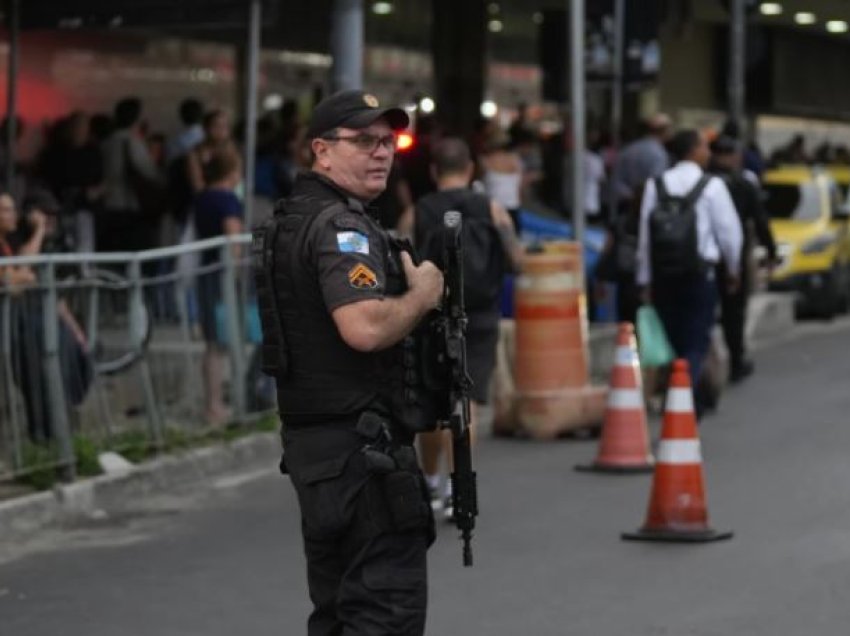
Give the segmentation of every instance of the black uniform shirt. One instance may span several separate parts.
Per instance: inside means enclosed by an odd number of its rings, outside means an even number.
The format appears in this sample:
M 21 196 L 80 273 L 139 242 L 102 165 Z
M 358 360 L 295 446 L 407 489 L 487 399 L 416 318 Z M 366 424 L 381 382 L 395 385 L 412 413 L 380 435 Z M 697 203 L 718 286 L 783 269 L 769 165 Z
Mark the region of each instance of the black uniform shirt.
M 315 173 L 303 174 L 296 186 L 296 192 L 303 189 L 323 197 L 339 199 L 340 204 L 316 220 L 308 239 L 308 248 L 312 253 L 324 302 L 329 312 L 343 305 L 369 299 L 382 299 L 387 293 L 388 245 L 384 231 L 360 203 L 330 181 Z
M 751 228 L 755 235 L 757 242 L 765 248 L 771 261 L 776 258 L 776 247 L 769 222 L 769 218 L 762 202 L 762 194 L 759 187 L 740 173 L 718 169 L 713 171 L 720 176 L 726 185 L 733 200 L 744 230 L 744 240 L 742 244 L 743 254 L 750 251 L 752 240 L 749 229 Z

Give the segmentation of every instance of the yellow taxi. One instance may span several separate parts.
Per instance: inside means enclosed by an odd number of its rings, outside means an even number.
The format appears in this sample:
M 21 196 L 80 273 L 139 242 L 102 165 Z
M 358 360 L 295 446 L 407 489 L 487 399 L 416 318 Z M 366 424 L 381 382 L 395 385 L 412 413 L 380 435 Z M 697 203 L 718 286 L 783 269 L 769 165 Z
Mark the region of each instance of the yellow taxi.
M 845 200 L 850 189 L 850 166 L 837 164 L 829 164 L 822 167 L 836 183 L 842 200 Z
M 803 313 L 829 318 L 847 309 L 850 304 L 850 232 L 848 226 L 850 211 L 843 201 L 836 181 L 826 170 L 804 166 L 783 166 L 766 172 L 763 177 L 764 200 L 772 231 L 777 244 L 778 260 L 770 277 L 770 288 L 779 291 L 792 291 L 798 293 L 798 309 Z

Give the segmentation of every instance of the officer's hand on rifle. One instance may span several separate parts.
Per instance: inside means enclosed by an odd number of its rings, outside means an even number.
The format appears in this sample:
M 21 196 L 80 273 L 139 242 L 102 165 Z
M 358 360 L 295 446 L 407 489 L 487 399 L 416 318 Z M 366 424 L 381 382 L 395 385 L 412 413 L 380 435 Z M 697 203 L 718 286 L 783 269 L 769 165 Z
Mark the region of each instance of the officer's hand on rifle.
M 417 294 L 426 310 L 434 309 L 439 306 L 443 296 L 443 288 L 444 282 L 442 272 L 431 261 L 424 261 L 417 267 L 408 252 L 401 252 L 401 259 L 410 293 Z

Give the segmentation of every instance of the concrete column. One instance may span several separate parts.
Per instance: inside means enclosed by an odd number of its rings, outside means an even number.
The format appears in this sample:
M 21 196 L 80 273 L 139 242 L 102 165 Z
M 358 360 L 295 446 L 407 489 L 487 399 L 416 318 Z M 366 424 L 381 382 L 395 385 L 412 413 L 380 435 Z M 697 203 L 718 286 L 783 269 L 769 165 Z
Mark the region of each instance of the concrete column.
M 619 146 L 623 117 L 623 88 L 625 24 L 625 17 L 626 5 L 625 0 L 614 0 L 614 40 L 612 74 L 611 132 L 614 145 Z
M 7 164 L 5 170 L 4 178 L 7 190 L 11 191 L 15 176 L 15 157 L 17 130 L 17 97 L 20 43 L 20 0 L 6 0 L 6 24 L 9 35 L 9 46 L 7 76 L 7 111 L 6 150 Z
M 332 15 L 331 38 L 330 47 L 333 60 L 331 83 L 331 91 L 336 92 L 342 90 L 363 88 L 364 28 L 363 0 L 334 0 Z
M 730 8 L 730 44 L 728 89 L 729 97 L 729 118 L 740 126 L 745 124 L 745 54 L 746 38 L 746 11 L 745 0 L 732 0 Z
M 480 115 L 480 107 L 483 100 L 486 78 L 487 8 L 485 0 L 432 0 L 432 18 L 431 35 L 437 116 L 448 134 L 464 136 L 470 136 Z
M 258 110 L 257 103 L 260 66 L 262 9 L 261 0 L 251 0 L 248 19 L 247 50 L 245 69 L 246 78 L 245 111 L 245 162 L 244 171 L 245 181 L 244 185 L 245 203 L 245 225 L 248 231 L 253 230 L 253 203 L 256 150 L 256 119 Z
M 621 141 L 621 132 L 623 121 L 623 85 L 625 30 L 625 15 L 626 7 L 625 0 L 614 0 L 614 40 L 612 74 L 611 109 L 611 140 L 613 147 L 619 148 Z M 618 201 L 616 188 L 608 187 L 608 203 L 610 218 L 614 219 L 616 214 Z

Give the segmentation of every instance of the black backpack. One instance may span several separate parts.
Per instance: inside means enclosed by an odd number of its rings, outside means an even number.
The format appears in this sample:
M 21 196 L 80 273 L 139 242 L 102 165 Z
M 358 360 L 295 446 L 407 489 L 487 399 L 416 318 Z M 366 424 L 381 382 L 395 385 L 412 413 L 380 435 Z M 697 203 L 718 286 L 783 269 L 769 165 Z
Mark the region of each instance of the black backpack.
M 696 204 L 712 176 L 704 174 L 691 191 L 683 196 L 673 196 L 669 194 L 661 176 L 655 178 L 658 201 L 649 218 L 649 229 L 650 249 L 653 278 L 680 278 L 697 274 L 704 270 L 705 264 L 699 253 Z
M 467 311 L 496 311 L 507 269 L 507 262 L 500 236 L 492 220 L 490 209 L 490 200 L 485 196 L 466 189 L 436 192 L 423 197 L 416 203 L 415 244 L 420 260 L 431 260 L 443 271 L 443 216 L 446 211 L 454 210 L 461 213 L 463 222 L 462 231 L 464 282 L 464 300 Z

